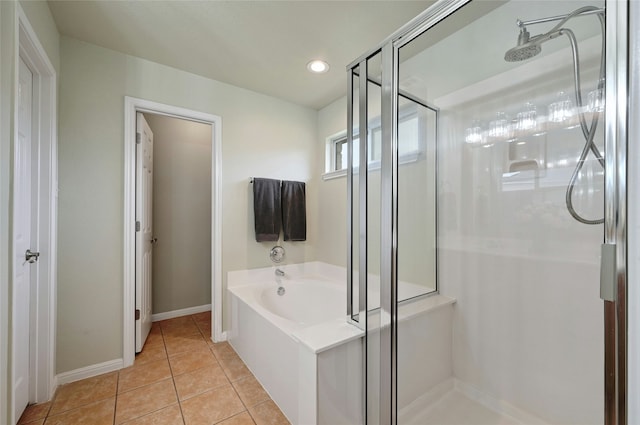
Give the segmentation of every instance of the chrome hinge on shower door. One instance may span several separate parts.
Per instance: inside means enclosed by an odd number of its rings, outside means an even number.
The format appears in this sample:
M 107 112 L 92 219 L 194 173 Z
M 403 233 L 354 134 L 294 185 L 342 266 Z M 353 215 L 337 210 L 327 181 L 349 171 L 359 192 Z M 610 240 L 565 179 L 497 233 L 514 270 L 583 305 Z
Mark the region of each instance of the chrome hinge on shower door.
M 605 244 L 607 243 L 601 245 L 601 256 L 600 279 L 600 298 L 606 301 L 616 301 L 616 290 L 615 292 L 616 284 L 616 244 Z

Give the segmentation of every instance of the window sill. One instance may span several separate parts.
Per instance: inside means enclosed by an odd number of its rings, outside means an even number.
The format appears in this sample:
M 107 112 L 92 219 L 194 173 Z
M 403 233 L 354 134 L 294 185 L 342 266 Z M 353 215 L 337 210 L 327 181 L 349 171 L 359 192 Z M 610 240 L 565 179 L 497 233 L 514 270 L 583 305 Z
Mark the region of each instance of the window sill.
M 333 171 L 322 174 L 322 178 L 324 181 L 342 177 L 346 176 L 347 172 L 346 168 L 341 170 Z

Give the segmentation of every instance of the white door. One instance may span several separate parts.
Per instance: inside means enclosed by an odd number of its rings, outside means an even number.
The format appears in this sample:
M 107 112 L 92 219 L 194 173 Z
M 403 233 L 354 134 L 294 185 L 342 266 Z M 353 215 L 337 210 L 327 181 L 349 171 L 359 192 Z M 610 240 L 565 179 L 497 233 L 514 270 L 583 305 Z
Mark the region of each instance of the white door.
M 137 138 L 138 142 L 136 148 L 136 277 L 136 353 L 141 351 L 151 328 L 152 300 L 151 294 L 152 270 L 152 248 L 153 244 L 152 223 L 153 158 L 153 134 L 148 124 L 141 113 L 137 113 Z
M 32 207 L 31 202 L 32 190 L 31 186 L 32 158 L 31 154 L 32 96 L 33 75 L 25 63 L 20 58 L 19 69 L 18 100 L 18 125 L 14 156 L 14 173 L 13 248 L 14 252 L 13 273 L 13 336 L 12 340 L 13 368 L 14 414 L 17 422 L 29 401 L 30 345 L 30 307 L 31 273 L 38 256 L 29 254 L 30 261 L 26 258 L 31 248 L 31 231 Z

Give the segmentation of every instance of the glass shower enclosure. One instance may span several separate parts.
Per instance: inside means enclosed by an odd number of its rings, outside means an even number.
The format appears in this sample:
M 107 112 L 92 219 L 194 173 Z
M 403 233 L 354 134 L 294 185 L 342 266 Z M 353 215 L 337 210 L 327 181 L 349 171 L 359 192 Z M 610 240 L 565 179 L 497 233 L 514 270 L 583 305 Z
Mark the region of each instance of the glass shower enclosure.
M 626 109 L 619 96 L 626 96 L 626 2 L 604 1 L 512 1 L 440 1 L 348 67 L 348 194 L 349 200 L 348 313 L 350 321 L 365 331 L 363 363 L 365 396 L 363 414 L 366 424 L 626 424 L 626 312 L 625 147 Z

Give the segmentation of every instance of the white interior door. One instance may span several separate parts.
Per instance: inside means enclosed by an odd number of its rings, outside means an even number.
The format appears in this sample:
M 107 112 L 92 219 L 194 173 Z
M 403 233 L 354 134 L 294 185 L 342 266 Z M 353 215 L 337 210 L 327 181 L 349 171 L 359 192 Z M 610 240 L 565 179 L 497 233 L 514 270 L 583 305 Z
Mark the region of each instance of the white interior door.
M 153 134 L 148 124 L 141 113 L 137 113 L 137 138 L 136 155 L 136 302 L 136 353 L 141 351 L 151 328 L 152 302 L 151 284 L 152 280 L 152 249 L 153 245 L 152 220 L 153 164 Z
M 14 256 L 13 289 L 13 339 L 12 337 L 14 411 L 16 422 L 29 402 L 30 346 L 30 308 L 31 274 L 32 265 L 37 259 L 37 255 L 26 257 L 31 247 L 31 226 L 32 212 L 31 198 L 32 194 L 31 177 L 31 161 L 32 96 L 33 74 L 21 58 L 19 64 L 18 107 L 18 121 L 17 136 L 15 142 L 14 165 L 14 188 L 13 247 Z

